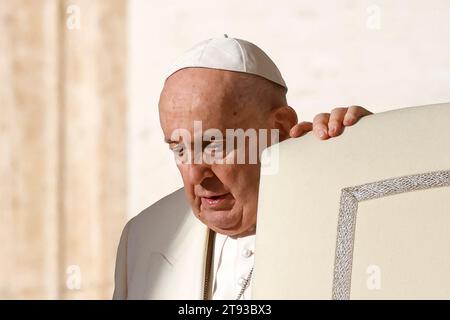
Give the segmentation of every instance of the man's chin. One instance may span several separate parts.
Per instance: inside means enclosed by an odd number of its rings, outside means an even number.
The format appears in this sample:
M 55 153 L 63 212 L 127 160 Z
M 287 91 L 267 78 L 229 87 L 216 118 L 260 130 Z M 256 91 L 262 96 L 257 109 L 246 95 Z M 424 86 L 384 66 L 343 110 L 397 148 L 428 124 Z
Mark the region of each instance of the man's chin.
M 232 210 L 221 211 L 211 210 L 206 210 L 200 212 L 201 221 L 213 230 L 219 233 L 224 234 L 231 236 L 237 234 L 240 230 L 242 219 L 242 215 L 240 214 L 233 213 Z
M 251 227 L 252 228 L 243 228 L 240 224 L 240 228 L 226 229 L 216 229 L 212 227 L 210 227 L 212 230 L 218 233 L 228 236 L 232 238 L 237 238 L 244 237 L 255 234 L 255 228 Z

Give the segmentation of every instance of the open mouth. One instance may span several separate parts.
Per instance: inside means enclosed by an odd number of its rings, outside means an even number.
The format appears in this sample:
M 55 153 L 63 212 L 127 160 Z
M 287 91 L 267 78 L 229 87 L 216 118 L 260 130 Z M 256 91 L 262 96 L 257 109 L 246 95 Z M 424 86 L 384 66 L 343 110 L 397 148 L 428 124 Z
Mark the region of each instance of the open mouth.
M 205 197 L 206 200 L 212 202 L 216 202 L 220 200 L 222 197 L 223 199 L 223 195 L 219 196 L 217 196 Z
M 227 193 L 227 194 L 211 196 L 207 197 L 202 197 L 201 200 L 202 204 L 207 207 L 214 209 L 222 209 L 233 199 L 230 193 Z

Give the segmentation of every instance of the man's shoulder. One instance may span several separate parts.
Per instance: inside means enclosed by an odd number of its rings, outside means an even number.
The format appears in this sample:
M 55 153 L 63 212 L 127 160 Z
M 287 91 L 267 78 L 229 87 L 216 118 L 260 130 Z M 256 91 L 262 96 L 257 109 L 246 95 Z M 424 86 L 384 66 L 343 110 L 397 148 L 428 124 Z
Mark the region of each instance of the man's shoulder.
M 174 233 L 186 219 L 193 214 L 184 194 L 184 188 L 181 188 L 159 200 L 142 211 L 130 220 L 127 225 L 129 238 L 131 238 L 137 241 L 145 241 L 151 238 L 164 238 L 164 234 L 169 235 Z
M 173 216 L 190 209 L 189 205 L 186 200 L 184 194 L 184 188 L 181 188 L 162 198 L 153 204 L 143 210 L 137 215 L 132 219 L 133 223 L 141 223 L 145 222 L 149 220 L 157 220 L 164 219 L 164 217 Z

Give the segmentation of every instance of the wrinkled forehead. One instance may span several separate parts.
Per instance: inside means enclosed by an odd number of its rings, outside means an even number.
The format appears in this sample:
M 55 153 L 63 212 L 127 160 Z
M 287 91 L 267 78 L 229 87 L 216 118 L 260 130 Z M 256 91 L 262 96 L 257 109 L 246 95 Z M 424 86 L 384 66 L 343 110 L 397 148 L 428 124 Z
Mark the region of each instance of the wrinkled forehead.
M 222 129 L 240 127 L 248 127 L 255 118 L 255 108 L 251 105 L 252 95 L 258 94 L 251 89 L 258 80 L 253 77 L 235 72 L 201 68 L 187 68 L 177 72 L 167 79 L 160 97 L 159 108 L 161 125 L 165 135 L 178 128 L 192 129 L 194 121 L 201 121 L 204 129 L 213 128 Z
M 166 81 L 161 94 L 160 103 L 160 108 L 171 107 L 171 105 L 177 106 L 182 100 L 183 104 L 189 99 L 193 103 L 205 103 L 212 102 L 219 106 L 225 103 L 234 102 L 235 104 L 255 94 L 254 89 L 260 82 L 260 77 L 255 76 L 238 72 L 205 68 L 185 68 L 171 75 Z

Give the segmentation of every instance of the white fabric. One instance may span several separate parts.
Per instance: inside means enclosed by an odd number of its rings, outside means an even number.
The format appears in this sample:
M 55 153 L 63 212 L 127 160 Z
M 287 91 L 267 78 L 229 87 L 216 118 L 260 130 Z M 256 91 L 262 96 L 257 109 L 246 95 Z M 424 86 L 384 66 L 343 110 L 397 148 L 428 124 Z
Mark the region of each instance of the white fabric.
M 403 178 L 450 170 L 450 103 L 395 110 L 364 117 L 356 125 L 347 128 L 341 137 L 321 142 L 310 133 L 299 139 L 290 139 L 279 144 L 277 163 L 280 167 L 276 175 L 261 175 L 259 194 L 256 250 L 259 254 L 256 260 L 252 299 L 315 299 L 348 298 L 347 291 L 352 299 L 450 299 L 450 186 L 444 187 L 433 178 L 433 183 L 424 183 L 431 178 L 412 179 L 407 184 Z M 415 191 L 405 192 L 406 184 Z M 362 200 L 361 193 L 366 193 L 366 200 Z M 396 182 L 379 184 L 388 180 Z
M 199 67 L 216 69 L 248 73 L 263 77 L 280 85 L 287 89 L 286 83 L 283 79 L 279 70 L 275 64 L 264 51 L 252 43 L 239 39 L 224 37 L 205 40 L 199 43 L 183 54 L 169 69 L 166 75 L 166 79 L 175 72 L 182 69 L 192 67 Z
M 234 239 L 220 234 L 216 234 L 214 250 L 213 273 L 213 300 L 231 300 L 236 299 L 242 287 L 243 281 L 247 278 L 254 263 L 255 235 Z M 252 280 L 250 282 L 240 300 L 247 300 L 251 299 L 251 294 Z
M 184 189 L 180 189 L 175 192 L 163 198 L 143 211 L 128 222 L 123 230 L 118 249 L 116 262 L 114 299 L 175 299 L 180 300 L 203 299 L 204 293 L 204 267 L 206 263 L 209 228 L 202 223 L 195 216 L 189 204 L 186 200 Z

